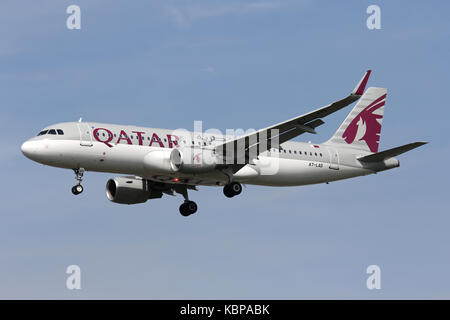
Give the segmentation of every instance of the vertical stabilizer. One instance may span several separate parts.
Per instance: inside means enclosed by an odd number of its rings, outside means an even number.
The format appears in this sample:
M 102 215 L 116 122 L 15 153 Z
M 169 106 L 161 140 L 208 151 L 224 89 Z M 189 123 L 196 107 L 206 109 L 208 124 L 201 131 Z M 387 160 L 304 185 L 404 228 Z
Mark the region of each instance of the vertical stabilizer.
M 374 152 L 378 152 L 384 110 L 387 92 L 386 88 L 369 87 L 365 92 L 331 139 L 326 143 L 333 144 L 337 144 L 367 151 Z

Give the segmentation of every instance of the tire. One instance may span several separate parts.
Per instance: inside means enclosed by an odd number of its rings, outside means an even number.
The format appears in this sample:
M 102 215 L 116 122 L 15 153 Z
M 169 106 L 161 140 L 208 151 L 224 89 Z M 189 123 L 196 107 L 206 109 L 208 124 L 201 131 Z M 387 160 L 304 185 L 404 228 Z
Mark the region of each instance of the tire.
M 189 216 L 190 215 L 187 209 L 188 209 L 185 203 L 184 202 L 181 206 L 180 204 L 179 210 L 180 214 L 185 217 Z
M 184 202 L 179 208 L 179 211 L 181 215 L 186 217 L 196 213 L 197 209 L 198 209 L 197 204 L 193 201 L 186 201 L 188 202 Z
M 233 194 L 231 189 L 229 185 L 225 185 L 223 189 L 223 192 L 226 197 L 231 198 L 235 195 Z
M 83 187 L 81 185 L 77 185 L 72 187 L 72 192 L 74 195 L 78 195 L 83 192 Z
M 242 191 L 242 185 L 240 183 L 236 182 L 232 182 L 229 187 L 232 192 L 233 196 L 239 195 Z
M 185 204 L 188 212 L 189 212 L 189 215 L 196 213 L 198 208 L 196 203 L 194 201 L 190 201 Z
M 225 196 L 229 198 L 233 197 L 240 194 L 242 191 L 242 186 L 240 183 L 236 182 L 232 182 L 229 184 L 225 185 L 223 191 Z

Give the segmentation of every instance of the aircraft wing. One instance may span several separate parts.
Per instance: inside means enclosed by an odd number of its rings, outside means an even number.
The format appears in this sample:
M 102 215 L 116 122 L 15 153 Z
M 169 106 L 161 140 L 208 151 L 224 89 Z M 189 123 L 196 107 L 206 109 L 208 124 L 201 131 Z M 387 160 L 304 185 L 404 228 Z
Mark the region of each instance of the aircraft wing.
M 283 143 L 306 132 L 316 134 L 315 128 L 325 123 L 321 118 L 323 118 L 343 108 L 359 99 L 362 95 L 372 70 L 368 70 L 352 92 L 346 97 L 342 99 L 308 113 L 271 126 L 257 131 L 225 142 L 215 147 L 216 153 L 227 159 L 234 158 L 234 161 L 239 160 L 244 161 L 238 163 L 248 163 L 249 160 L 256 158 L 259 154 L 268 150 L 274 145 Z

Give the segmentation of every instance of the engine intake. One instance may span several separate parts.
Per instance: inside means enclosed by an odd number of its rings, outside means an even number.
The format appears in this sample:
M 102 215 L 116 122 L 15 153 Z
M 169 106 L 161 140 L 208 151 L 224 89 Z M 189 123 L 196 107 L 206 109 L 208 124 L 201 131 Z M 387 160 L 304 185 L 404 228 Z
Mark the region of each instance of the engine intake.
M 159 190 L 154 190 L 150 188 L 147 180 L 137 177 L 117 177 L 112 179 L 108 180 L 106 187 L 106 194 L 108 199 L 113 202 L 123 204 L 134 204 L 143 203 L 152 198 L 161 198 L 163 193 Z

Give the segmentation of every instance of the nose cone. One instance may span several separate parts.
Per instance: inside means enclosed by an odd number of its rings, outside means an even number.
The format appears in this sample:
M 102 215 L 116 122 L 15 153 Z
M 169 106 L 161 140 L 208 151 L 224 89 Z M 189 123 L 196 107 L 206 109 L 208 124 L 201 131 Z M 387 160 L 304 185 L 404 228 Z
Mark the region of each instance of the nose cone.
M 31 158 L 36 149 L 32 142 L 28 141 L 27 141 L 22 144 L 21 149 L 22 152 L 26 157 Z
M 21 149 L 22 153 L 28 158 L 32 160 L 37 161 L 39 162 L 45 154 L 44 152 L 43 154 L 43 148 L 42 141 L 38 141 L 28 140 L 22 144 Z
M 46 164 L 50 164 L 53 160 L 55 158 L 55 154 L 51 152 L 51 149 L 48 142 L 45 140 L 40 140 L 30 139 L 22 144 L 21 149 L 22 153 L 28 158 L 39 163 Z

